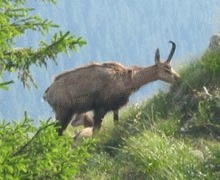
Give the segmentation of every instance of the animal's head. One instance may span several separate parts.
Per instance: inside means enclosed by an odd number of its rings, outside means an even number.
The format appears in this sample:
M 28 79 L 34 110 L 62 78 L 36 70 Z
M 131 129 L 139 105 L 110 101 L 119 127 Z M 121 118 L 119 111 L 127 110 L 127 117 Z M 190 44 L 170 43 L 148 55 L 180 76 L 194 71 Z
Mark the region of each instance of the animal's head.
M 180 78 L 179 74 L 171 67 L 171 63 L 170 63 L 176 48 L 175 42 L 169 41 L 172 45 L 172 47 L 169 55 L 166 61 L 165 62 L 161 62 L 160 57 L 159 49 L 157 48 L 155 55 L 155 60 L 156 66 L 155 64 L 157 71 L 157 75 L 160 80 L 170 83 L 172 83 Z

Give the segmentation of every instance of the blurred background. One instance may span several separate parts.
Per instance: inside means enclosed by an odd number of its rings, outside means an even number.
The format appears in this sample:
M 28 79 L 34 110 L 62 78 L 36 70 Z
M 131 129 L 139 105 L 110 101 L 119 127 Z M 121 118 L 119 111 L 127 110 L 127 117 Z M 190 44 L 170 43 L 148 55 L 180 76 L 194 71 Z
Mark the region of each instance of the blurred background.
M 110 0 L 106 1 L 102 0 L 61 0 L 55 5 L 33 1 L 29 1 L 27 6 L 36 8 L 34 13 L 53 21 L 55 23 L 60 25 L 61 29 L 69 31 L 77 36 L 81 36 L 87 41 L 87 45 L 80 49 L 79 53 L 69 53 L 69 55 L 59 55 L 57 60 L 58 65 L 50 61 L 47 68 L 48 69 L 32 67 L 32 69 L 38 88 L 24 89 L 20 80 L 11 86 L 9 91 L 2 91 L 0 95 L 0 106 L 1 112 L 0 117 L 7 120 L 12 119 L 17 120 L 22 118 L 25 110 L 33 118 L 37 120 L 49 117 L 54 114 L 49 105 L 43 101 L 43 94 L 45 90 L 52 82 L 54 76 L 66 70 L 87 64 L 92 61 L 101 62 L 116 61 L 128 66 L 134 65 L 147 66 L 154 64 L 154 56 L 156 48 L 160 48 L 161 59 L 166 59 L 170 51 L 171 46 L 167 41 L 172 40 L 178 45 L 172 61 L 173 66 L 177 71 L 191 60 L 204 52 L 208 46 L 211 35 L 220 32 L 220 0 L 202 0 L 198 1 L 186 0 L 181 0 L 177 1 L 171 0 L 157 0 L 153 1 L 139 0 Z M 137 103 L 147 98 L 160 90 L 166 89 L 170 86 L 160 81 L 157 81 L 142 88 L 131 97 L 130 103 Z M 27 32 L 25 37 L 17 40 L 17 47 L 36 46 L 42 37 L 37 32 Z M 16 79 L 16 76 L 9 74 L 5 74 L 5 79 Z M 50 39 L 50 34 L 45 39 Z

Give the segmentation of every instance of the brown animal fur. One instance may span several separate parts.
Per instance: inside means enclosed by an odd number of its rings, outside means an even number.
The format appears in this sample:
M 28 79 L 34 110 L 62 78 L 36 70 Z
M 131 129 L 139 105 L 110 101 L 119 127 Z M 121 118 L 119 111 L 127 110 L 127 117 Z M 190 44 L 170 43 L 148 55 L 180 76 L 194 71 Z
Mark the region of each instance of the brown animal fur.
M 175 50 L 175 43 L 172 42 L 172 49 L 166 62 L 160 62 L 159 48 L 157 50 L 155 56 L 155 65 L 148 67 L 134 67 L 128 68 L 118 63 L 105 63 L 101 64 L 95 63 L 69 71 L 63 73 L 57 76 L 54 81 L 44 94 L 44 98 L 52 107 L 56 113 L 56 117 L 59 121 L 61 128 L 57 131 L 61 135 L 71 120 L 72 114 L 78 114 L 93 110 L 94 112 L 94 128 L 99 130 L 103 118 L 108 111 L 114 111 L 118 113 L 118 109 L 127 103 L 130 95 L 142 86 L 152 81 L 161 80 L 171 83 L 178 78 L 178 74 L 170 67 L 170 61 Z

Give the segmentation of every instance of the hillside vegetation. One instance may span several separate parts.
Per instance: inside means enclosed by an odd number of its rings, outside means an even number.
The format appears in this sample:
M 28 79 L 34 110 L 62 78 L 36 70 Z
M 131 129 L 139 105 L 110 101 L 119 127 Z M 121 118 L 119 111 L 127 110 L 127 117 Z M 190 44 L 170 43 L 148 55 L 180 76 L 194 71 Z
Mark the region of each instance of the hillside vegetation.
M 33 121 L 25 115 L 23 122 L 8 124 L 4 122 L 0 124 L 0 179 L 95 179 L 181 179 L 220 179 L 220 90 L 220 51 L 208 51 L 181 69 L 181 80 L 172 85 L 168 93 L 161 92 L 140 105 L 132 106 L 122 112 L 119 123 L 114 126 L 110 123 L 110 118 L 105 120 L 102 130 L 90 139 L 84 139 L 77 141 L 73 141 L 72 137 L 72 133 L 70 129 L 66 136 L 58 137 L 53 126 L 53 122 L 49 120 L 41 124 L 39 128 L 35 127 Z
M 85 165 L 81 167 L 81 171 L 78 175 L 78 179 L 220 179 L 220 103 L 220 51 L 214 51 L 208 50 L 200 57 L 185 65 L 180 72 L 182 80 L 172 85 L 168 93 L 161 92 L 139 106 L 134 106 L 123 112 L 120 122 L 117 127 L 109 128 L 107 124 L 97 136 L 98 142 L 95 150 Z

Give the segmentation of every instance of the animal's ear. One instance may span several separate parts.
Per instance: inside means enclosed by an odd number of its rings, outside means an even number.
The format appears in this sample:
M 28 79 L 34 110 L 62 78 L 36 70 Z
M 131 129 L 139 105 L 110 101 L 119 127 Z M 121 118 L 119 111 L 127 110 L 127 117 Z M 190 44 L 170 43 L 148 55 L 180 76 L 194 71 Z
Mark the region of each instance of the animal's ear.
M 157 48 L 155 54 L 155 64 L 159 64 L 160 62 L 160 55 L 159 48 Z

